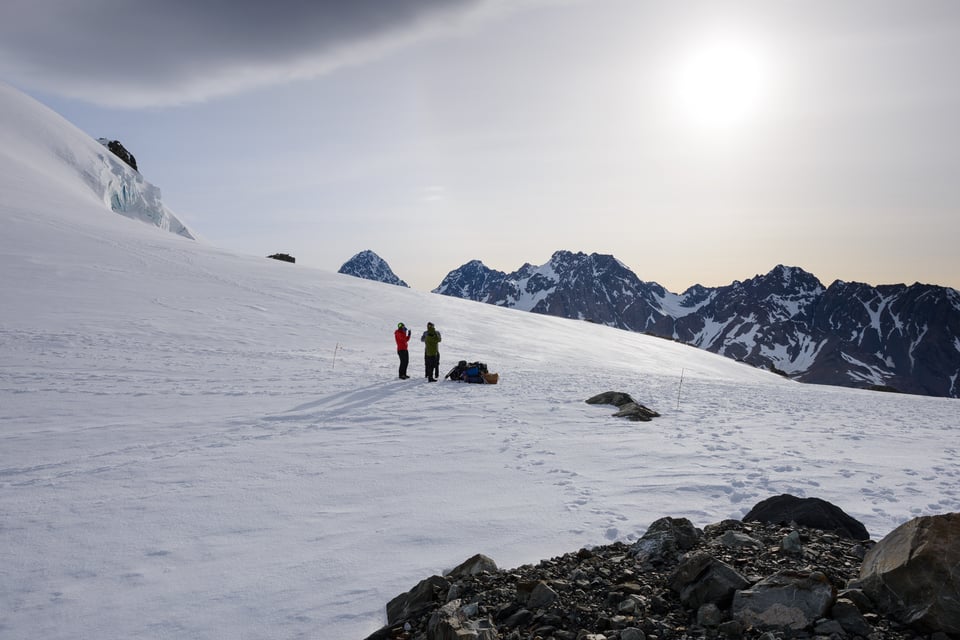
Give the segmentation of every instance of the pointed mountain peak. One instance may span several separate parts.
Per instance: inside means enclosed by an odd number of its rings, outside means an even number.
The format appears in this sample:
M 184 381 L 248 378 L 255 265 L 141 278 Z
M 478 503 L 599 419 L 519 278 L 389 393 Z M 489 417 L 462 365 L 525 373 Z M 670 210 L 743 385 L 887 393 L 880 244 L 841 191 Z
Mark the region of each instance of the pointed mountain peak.
M 474 259 L 469 261 L 460 267 L 460 269 L 475 269 L 490 270 L 480 259 Z
M 410 286 L 396 276 L 385 260 L 371 250 L 364 250 L 355 255 L 341 266 L 338 273 L 404 287 Z
M 778 264 L 768 274 L 756 276 L 752 281 L 757 284 L 761 284 L 768 288 L 779 291 L 787 290 L 808 292 L 824 290 L 822 283 L 812 274 L 799 267 Z
M 487 267 L 483 262 L 477 259 L 473 259 L 447 274 L 439 286 L 431 291 L 434 293 L 474 300 L 481 300 L 490 286 L 503 280 L 505 273 Z

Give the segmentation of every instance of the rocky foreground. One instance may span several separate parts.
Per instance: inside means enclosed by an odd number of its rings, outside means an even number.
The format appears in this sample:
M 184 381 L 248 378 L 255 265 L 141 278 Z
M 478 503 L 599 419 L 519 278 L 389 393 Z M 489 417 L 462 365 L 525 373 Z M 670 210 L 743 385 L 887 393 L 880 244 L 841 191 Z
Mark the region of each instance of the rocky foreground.
M 490 558 L 477 554 L 443 576 L 431 576 L 387 604 L 387 625 L 366 640 L 676 640 L 702 638 L 775 640 L 797 638 L 824 640 L 946 640 L 960 636 L 960 514 L 919 518 L 902 526 L 878 543 L 856 537 L 865 531 L 860 524 L 826 501 L 781 496 L 760 503 L 742 521 L 728 520 L 698 530 L 686 519 L 664 518 L 653 523 L 635 544 L 616 543 L 587 549 L 503 571 Z M 783 512 L 761 514 L 764 503 L 787 500 L 798 516 L 779 525 Z M 839 519 L 824 521 L 824 505 Z

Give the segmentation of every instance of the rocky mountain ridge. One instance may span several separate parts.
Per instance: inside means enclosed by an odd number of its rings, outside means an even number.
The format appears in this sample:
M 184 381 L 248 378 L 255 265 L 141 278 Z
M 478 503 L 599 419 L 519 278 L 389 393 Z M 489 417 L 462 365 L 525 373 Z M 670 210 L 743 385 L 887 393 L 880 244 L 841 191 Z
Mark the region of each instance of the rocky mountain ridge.
M 550 315 L 583 320 L 680 341 L 760 367 L 770 369 L 802 382 L 891 390 L 942 397 L 960 397 L 960 291 L 923 283 L 874 286 L 837 280 L 826 288 L 816 277 L 800 268 L 778 265 L 768 273 L 720 287 L 693 286 L 676 295 L 655 282 L 644 282 L 614 256 L 556 251 L 547 264 L 536 266 L 528 263 L 509 274 L 486 267 L 480 260 L 472 260 L 446 275 L 435 293 Z
M 407 283 L 400 279 L 392 270 L 386 261 L 371 250 L 365 250 L 356 254 L 341 266 L 338 273 L 403 287 L 410 287 Z

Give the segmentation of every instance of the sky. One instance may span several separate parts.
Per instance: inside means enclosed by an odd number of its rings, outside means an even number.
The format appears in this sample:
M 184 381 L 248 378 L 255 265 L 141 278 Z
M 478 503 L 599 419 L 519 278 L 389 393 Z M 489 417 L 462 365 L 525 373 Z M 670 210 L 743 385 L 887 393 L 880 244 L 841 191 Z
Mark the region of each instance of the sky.
M 640 276 L 678 293 L 696 283 L 715 287 L 767 272 L 779 263 L 804 268 L 827 284 L 836 279 L 876 284 L 921 282 L 960 288 L 960 180 L 960 85 L 954 63 L 960 56 L 960 6 L 950 0 L 743 1 L 739 2 L 612 0 L 428 0 L 332 2 L 103 2 L 79 4 L 68 0 L 13 0 L 0 6 L 0 78 L 33 96 L 94 137 L 118 139 L 135 155 L 145 178 L 162 189 L 165 204 L 208 242 L 254 255 L 290 253 L 302 264 L 334 271 L 360 250 L 372 249 L 415 289 L 430 291 L 452 270 L 474 258 L 507 273 L 526 263 L 544 264 L 556 249 L 613 254 Z
M 864 524 L 875 541 L 912 517 L 960 511 L 959 402 L 949 399 L 806 385 L 685 345 L 589 323 L 507 309 L 270 260 L 182 237 L 111 211 L 104 193 L 133 176 L 104 170 L 103 148 L 55 115 L 0 84 L 0 377 L 0 637 L 237 640 L 365 637 L 383 625 L 389 599 L 481 552 L 505 570 L 596 545 L 637 540 L 660 516 L 685 517 L 698 527 L 741 516 L 761 500 L 783 493 L 828 500 Z M 392 331 L 399 320 L 416 329 L 434 321 L 442 332 L 441 372 L 460 359 L 481 360 L 500 376 L 497 386 L 424 381 L 415 347 L 408 380 L 400 380 Z M 662 415 L 647 424 L 612 418 L 613 407 L 586 404 L 587 397 L 609 390 L 623 391 Z

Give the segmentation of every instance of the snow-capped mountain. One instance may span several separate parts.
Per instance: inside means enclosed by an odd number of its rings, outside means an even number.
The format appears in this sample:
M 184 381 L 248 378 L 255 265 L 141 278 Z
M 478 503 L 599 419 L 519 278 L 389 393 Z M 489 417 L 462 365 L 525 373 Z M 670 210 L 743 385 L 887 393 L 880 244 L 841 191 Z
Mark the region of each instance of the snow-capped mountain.
M 338 273 L 404 287 L 410 286 L 394 274 L 387 262 L 371 250 L 364 250 L 352 257 L 339 268 Z
M 162 202 L 160 189 L 145 180 L 143 176 L 102 145 L 54 112 L 36 101 L 6 84 L 0 82 L 0 101 L 4 106 L 3 119 L 9 122 L 16 122 L 17 126 L 3 127 L 0 133 L 0 157 L 9 160 L 2 163 L 17 172 L 34 172 L 39 169 L 54 179 L 70 186 L 78 195 L 99 200 L 107 209 L 129 218 L 142 221 L 187 238 L 194 239 L 194 235 Z M 15 153 L 28 153 L 27 157 L 10 157 Z M 28 179 L 25 174 L 18 182 L 28 184 Z M 35 144 L 36 140 L 49 141 L 44 145 Z
M 813 275 L 799 268 L 779 265 L 767 274 L 714 289 L 696 285 L 679 295 L 666 291 L 660 284 L 643 281 L 613 256 L 557 251 L 544 266 L 525 264 L 512 274 L 491 270 L 476 259 L 449 273 L 434 292 L 543 314 L 586 320 L 677 340 L 806 382 L 859 387 L 888 387 L 910 393 L 960 398 L 960 291 L 927 284 L 877 286 L 837 281 L 826 287 Z
M 625 265 L 610 255 L 574 253 L 557 250 L 546 265 L 536 266 L 527 263 L 511 274 L 489 269 L 478 260 L 474 260 L 449 273 L 433 292 L 549 315 L 579 319 L 639 332 L 649 331 L 651 326 L 669 325 L 669 316 L 664 310 L 664 301 L 670 295 L 659 284 L 643 282 Z

